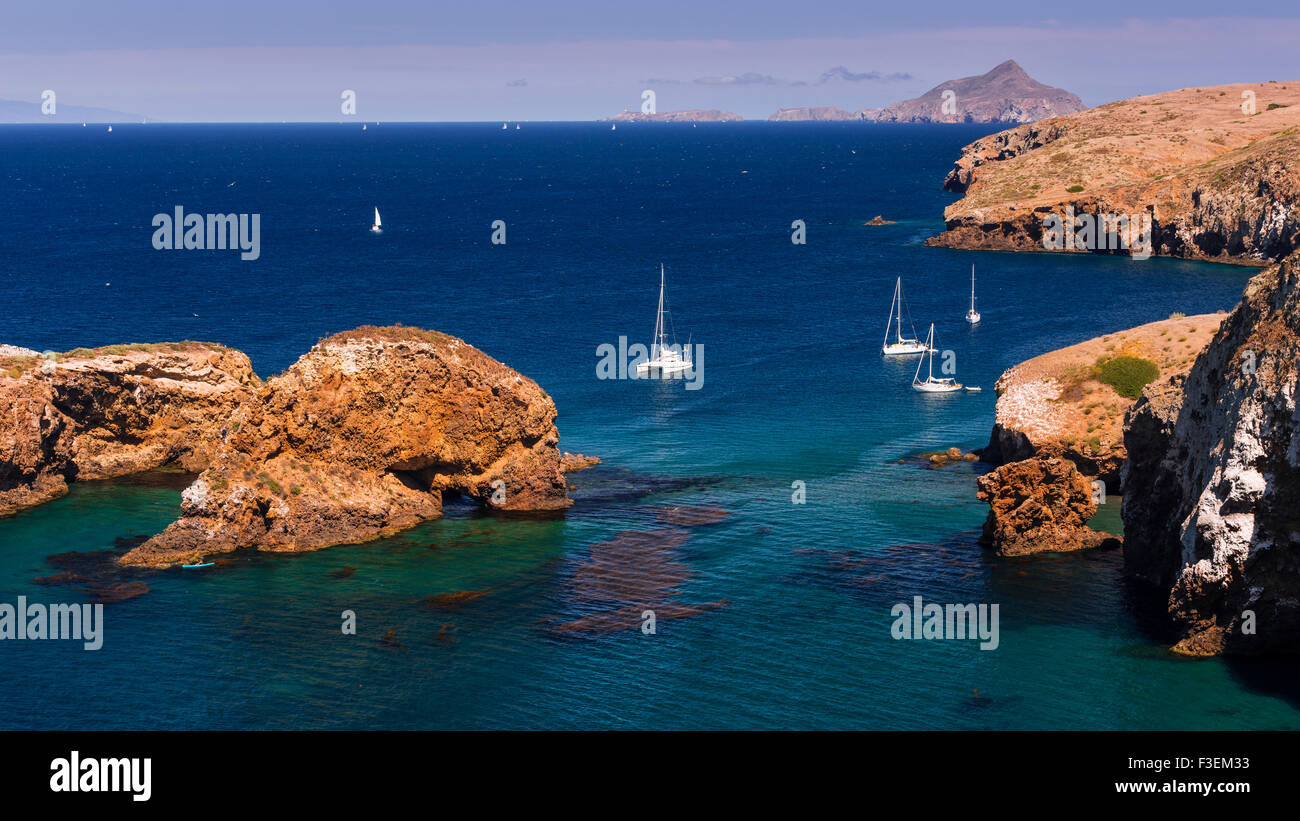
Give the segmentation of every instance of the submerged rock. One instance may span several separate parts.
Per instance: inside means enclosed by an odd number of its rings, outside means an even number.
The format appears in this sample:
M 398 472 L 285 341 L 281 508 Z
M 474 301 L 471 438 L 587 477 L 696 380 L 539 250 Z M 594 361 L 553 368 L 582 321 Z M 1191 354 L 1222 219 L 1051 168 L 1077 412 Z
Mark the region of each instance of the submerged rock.
M 663 523 L 689 527 L 703 525 L 720 523 L 730 516 L 730 512 L 718 506 L 694 506 L 680 505 L 660 509 L 656 514 L 656 518 Z

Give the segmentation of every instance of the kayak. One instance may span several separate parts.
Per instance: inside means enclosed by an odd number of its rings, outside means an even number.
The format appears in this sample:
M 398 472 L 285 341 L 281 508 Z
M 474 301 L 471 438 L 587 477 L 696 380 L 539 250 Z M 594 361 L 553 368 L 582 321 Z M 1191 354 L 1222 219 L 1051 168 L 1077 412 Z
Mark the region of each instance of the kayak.
M 182 565 L 183 568 L 190 569 L 194 569 L 208 567 L 212 566 L 216 563 L 212 562 L 205 562 L 207 563 L 189 564 Z

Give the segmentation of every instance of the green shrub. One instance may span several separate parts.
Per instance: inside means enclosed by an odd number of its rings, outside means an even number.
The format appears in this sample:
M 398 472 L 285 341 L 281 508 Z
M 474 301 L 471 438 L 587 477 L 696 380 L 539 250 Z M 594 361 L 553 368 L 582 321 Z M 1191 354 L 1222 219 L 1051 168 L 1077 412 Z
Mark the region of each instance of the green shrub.
M 1098 362 L 1096 373 L 1098 381 L 1109 385 L 1122 396 L 1134 399 L 1140 396 L 1143 387 L 1159 376 L 1159 367 L 1153 362 L 1143 358 L 1131 356 L 1119 356 Z
M 1084 191 L 1084 186 L 1075 184 L 1077 185 L 1070 186 L 1065 190 L 1069 193 L 1078 193 Z

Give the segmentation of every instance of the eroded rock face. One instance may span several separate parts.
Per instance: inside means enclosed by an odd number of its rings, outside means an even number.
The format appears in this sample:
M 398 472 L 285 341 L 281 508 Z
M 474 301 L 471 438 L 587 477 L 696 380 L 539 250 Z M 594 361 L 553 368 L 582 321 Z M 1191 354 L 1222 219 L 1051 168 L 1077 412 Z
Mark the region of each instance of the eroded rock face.
M 213 463 L 184 493 L 180 520 L 123 558 L 126 564 L 167 566 L 205 555 L 250 547 L 274 551 L 303 551 L 377 538 L 441 516 L 443 492 L 460 492 L 496 509 L 512 511 L 557 511 L 570 505 L 561 471 L 554 401 L 534 382 L 453 336 L 407 328 L 363 328 L 325 339 L 281 375 L 271 379 L 235 415 Z
M 6 412 L 0 420 L 0 515 L 6 515 L 65 494 L 70 481 L 109 478 L 174 464 L 193 472 L 201 471 L 212 459 L 231 414 L 261 384 L 244 354 L 221 346 L 202 343 L 166 343 L 75 351 L 49 359 L 22 355 L 5 359 L 0 376 L 0 407 Z
M 1001 556 L 1017 556 L 1045 552 L 1063 552 L 1105 546 L 1119 546 L 1116 537 L 1086 527 L 1097 509 L 1091 482 L 1082 475 L 1072 462 L 1058 458 L 1031 458 L 1006 464 L 978 479 L 978 498 L 990 504 L 990 511 L 983 528 L 981 543 L 992 548 Z
M 1297 364 L 1300 359 L 1300 255 L 1294 255 L 1250 280 L 1243 299 L 1196 362 L 1179 391 L 1148 392 L 1130 411 L 1126 435 L 1130 459 L 1125 467 L 1125 559 L 1129 571 L 1168 592 L 1170 613 L 1186 632 L 1176 649 L 1191 654 L 1300 650 L 1300 414 L 1297 410 Z

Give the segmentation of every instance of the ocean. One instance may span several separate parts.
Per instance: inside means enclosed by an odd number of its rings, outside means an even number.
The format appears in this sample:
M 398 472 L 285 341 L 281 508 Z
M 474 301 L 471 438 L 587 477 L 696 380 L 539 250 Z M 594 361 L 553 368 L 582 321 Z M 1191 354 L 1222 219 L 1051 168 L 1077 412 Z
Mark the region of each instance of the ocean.
M 230 567 L 149 574 L 147 594 L 106 605 L 103 649 L 86 652 L 78 642 L 0 641 L 0 728 L 65 729 L 1300 729 L 1293 662 L 1173 657 L 1160 603 L 1124 580 L 1118 551 L 997 560 L 975 543 L 987 508 L 975 499 L 976 462 L 929 469 L 919 452 L 987 443 L 1001 371 L 1038 353 L 1157 319 L 1233 308 L 1252 269 L 1164 259 L 955 251 L 924 247 L 954 197 L 939 186 L 961 147 L 993 127 L 753 123 L 607 126 L 598 123 L 446 124 L 294 125 L 13 126 L 0 128 L 2 342 L 40 350 L 179 339 L 214 341 L 245 351 L 264 379 L 284 369 L 322 337 L 363 324 L 424 326 L 458 336 L 537 381 L 556 401 L 562 449 L 602 457 L 602 465 L 570 476 L 575 504 L 561 519 L 506 518 L 452 503 L 446 517 L 385 540 L 299 555 L 247 555 Z M 0 521 L 0 601 L 91 601 L 85 590 L 34 583 L 75 561 L 94 562 L 164 528 L 176 516 L 185 476 L 164 472 L 75 485 L 67 497 Z M 598 379 L 598 348 L 651 339 L 662 263 L 677 341 L 703 347 L 700 382 Z M 884 360 L 878 352 L 897 276 L 920 334 L 934 322 L 937 343 L 979 394 L 923 396 L 909 389 L 916 359 Z M 188 212 L 260 214 L 260 259 L 245 262 L 236 251 L 154 250 L 152 218 L 179 205 Z M 970 640 L 895 640 L 891 609 L 918 596 L 927 602 L 998 604 L 1001 630 L 996 650 Z M 664 614 L 649 634 L 636 622 L 579 633 L 564 626 L 643 601 L 582 585 L 594 562 L 614 569 Z M 724 509 L 722 521 L 685 525 L 664 519 L 677 504 Z M 964 323 L 973 263 L 983 322 Z M 1118 531 L 1118 497 L 1098 515 Z M 356 636 L 339 629 L 345 611 L 356 613 Z M 794 221 L 804 221 L 806 243 L 791 243 Z M 383 213 L 384 233 L 369 232 L 375 206 Z M 505 244 L 492 243 L 494 221 L 505 221 Z M 878 214 L 897 224 L 865 227 Z

